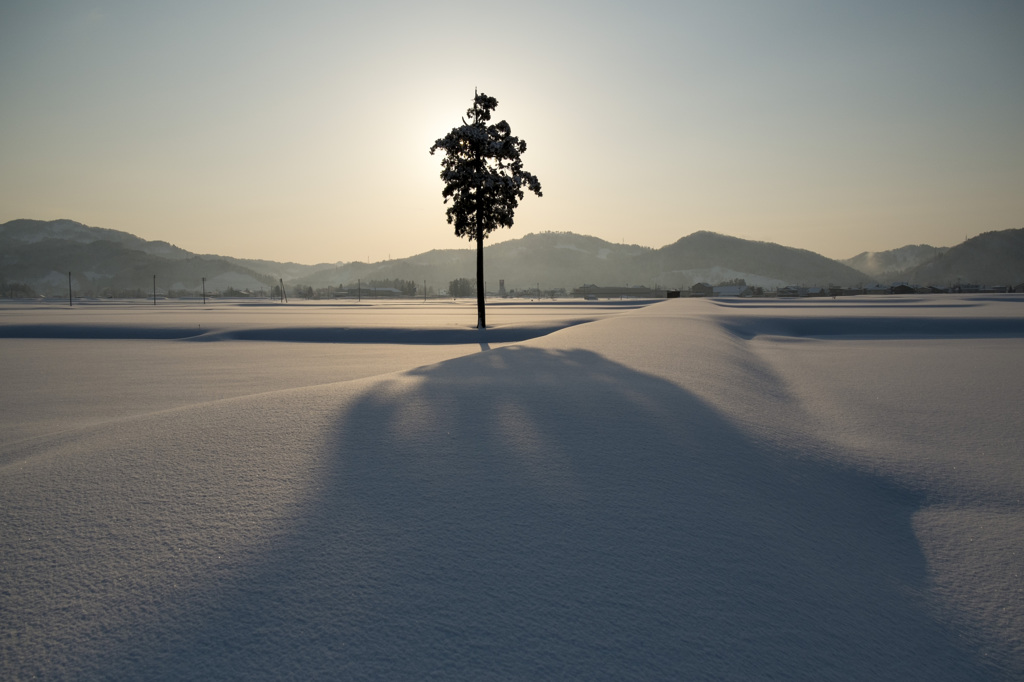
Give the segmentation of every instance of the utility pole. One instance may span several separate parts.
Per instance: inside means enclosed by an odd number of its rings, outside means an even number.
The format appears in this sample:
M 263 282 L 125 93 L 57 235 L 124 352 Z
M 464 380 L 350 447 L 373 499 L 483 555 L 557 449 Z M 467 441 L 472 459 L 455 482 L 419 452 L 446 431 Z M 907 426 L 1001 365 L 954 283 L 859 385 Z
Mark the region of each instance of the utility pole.
M 203 302 L 204 306 L 206 304 L 205 283 L 206 278 L 202 276 L 202 288 Z
M 155 307 L 156 303 L 156 276 L 154 273 L 153 278 L 153 304 Z
M 71 277 L 72 273 L 69 271 L 68 275 L 69 297 L 69 307 L 73 307 L 72 288 L 72 282 Z

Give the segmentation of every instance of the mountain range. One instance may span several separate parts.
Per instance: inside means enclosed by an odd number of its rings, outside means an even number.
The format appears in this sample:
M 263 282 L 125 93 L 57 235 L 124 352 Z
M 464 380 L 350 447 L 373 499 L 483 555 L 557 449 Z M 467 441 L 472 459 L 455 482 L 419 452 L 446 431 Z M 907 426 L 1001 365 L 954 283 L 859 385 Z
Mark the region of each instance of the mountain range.
M 1024 228 L 984 233 L 953 247 L 910 245 L 889 251 L 865 252 L 840 262 L 807 250 L 699 231 L 661 248 L 611 243 L 595 237 L 566 232 L 533 233 L 484 248 L 488 291 L 497 291 L 501 279 L 507 290 L 572 289 L 582 285 L 617 286 L 641 285 L 686 290 L 699 281 L 713 284 L 742 278 L 749 285 L 772 289 L 783 286 L 858 286 L 899 281 L 948 287 L 956 282 L 1011 286 L 1024 282 Z M 0 225 L 0 284 L 4 293 L 58 294 L 66 290 L 69 271 L 76 291 L 83 295 L 143 295 L 151 291 L 155 275 L 159 292 L 181 295 L 198 292 L 204 284 L 207 292 L 268 291 L 280 281 L 290 288 L 349 287 L 359 281 L 410 280 L 434 290 L 445 290 L 452 279 L 471 278 L 475 271 L 475 248 L 435 250 L 406 258 L 371 263 L 343 262 L 308 265 L 193 253 L 163 241 L 148 241 L 126 232 L 89 226 L 70 220 L 44 221 L 19 218 Z

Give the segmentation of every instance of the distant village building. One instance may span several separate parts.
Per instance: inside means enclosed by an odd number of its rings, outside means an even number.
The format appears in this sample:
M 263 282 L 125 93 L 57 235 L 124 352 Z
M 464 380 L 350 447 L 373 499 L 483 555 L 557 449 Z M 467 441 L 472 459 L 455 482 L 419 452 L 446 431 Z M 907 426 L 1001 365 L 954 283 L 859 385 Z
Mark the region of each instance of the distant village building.
M 708 283 L 700 282 L 692 285 L 690 290 L 692 296 L 712 296 L 714 293 L 714 287 Z

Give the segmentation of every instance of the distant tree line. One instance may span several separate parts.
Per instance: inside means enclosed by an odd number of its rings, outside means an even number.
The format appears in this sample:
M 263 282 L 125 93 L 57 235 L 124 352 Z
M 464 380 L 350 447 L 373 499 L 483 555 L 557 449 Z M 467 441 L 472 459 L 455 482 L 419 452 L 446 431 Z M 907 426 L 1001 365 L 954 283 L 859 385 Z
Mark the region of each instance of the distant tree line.
M 416 296 L 418 292 L 422 294 L 415 281 L 409 280 L 405 280 L 398 278 L 391 279 L 376 279 L 339 285 L 338 290 L 346 290 L 350 292 L 354 292 L 358 289 L 364 292 L 372 290 L 395 290 L 395 296 L 407 296 L 411 297 Z
M 370 280 L 368 287 L 378 289 L 394 289 L 398 291 L 403 295 L 408 296 L 415 296 L 417 292 L 417 286 L 415 282 L 411 280 L 395 279 Z
M 471 297 L 476 295 L 477 288 L 475 279 L 458 278 L 449 283 L 449 295 L 454 298 L 467 297 Z
M 4 279 L 0 277 L 0 296 L 13 299 L 16 298 L 34 298 L 38 295 L 31 286 L 18 282 L 8 282 Z

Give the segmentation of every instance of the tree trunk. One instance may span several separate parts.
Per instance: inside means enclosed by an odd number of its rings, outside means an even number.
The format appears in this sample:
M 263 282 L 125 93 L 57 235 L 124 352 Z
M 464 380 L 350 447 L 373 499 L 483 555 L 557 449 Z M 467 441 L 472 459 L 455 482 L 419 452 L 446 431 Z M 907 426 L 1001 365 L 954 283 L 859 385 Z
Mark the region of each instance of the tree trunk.
M 478 329 L 486 329 L 486 324 L 485 318 L 484 281 L 483 277 L 484 273 L 483 234 L 482 226 L 478 224 L 476 228 L 477 256 L 476 273 L 477 293 L 478 315 Z

